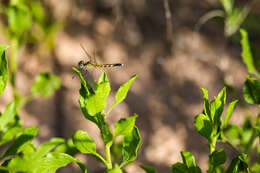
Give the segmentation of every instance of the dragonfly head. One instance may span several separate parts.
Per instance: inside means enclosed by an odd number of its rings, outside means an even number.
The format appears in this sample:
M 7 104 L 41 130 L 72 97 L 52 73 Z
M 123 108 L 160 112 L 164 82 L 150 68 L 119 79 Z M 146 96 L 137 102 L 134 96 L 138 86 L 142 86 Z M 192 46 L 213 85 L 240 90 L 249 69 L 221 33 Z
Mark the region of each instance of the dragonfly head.
M 93 67 L 92 63 L 90 61 L 86 62 L 85 63 L 82 59 L 78 64 L 78 67 L 81 69 L 85 69 L 83 68 L 87 69 Z
M 82 60 L 78 63 L 78 67 L 81 69 L 83 69 L 84 65 L 84 61 Z

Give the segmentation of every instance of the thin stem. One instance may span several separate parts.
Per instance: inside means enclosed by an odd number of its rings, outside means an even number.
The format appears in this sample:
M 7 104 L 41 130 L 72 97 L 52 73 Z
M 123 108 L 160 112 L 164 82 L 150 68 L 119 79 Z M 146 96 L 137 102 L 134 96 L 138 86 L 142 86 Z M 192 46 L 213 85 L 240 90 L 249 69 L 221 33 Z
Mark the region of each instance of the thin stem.
M 217 136 L 213 136 L 212 139 L 213 140 L 208 141 L 209 143 L 210 152 L 209 157 L 210 158 L 210 156 L 216 149 Z M 209 167 L 207 171 L 207 173 L 211 173 L 215 172 L 215 166 L 212 164 L 210 159 L 209 160 Z
M 108 169 L 112 169 L 112 164 L 110 152 L 110 146 L 105 146 L 106 160 L 107 164 L 106 164 Z
M 108 163 L 100 154 L 96 153 L 94 155 L 100 159 L 102 162 L 103 160 L 103 162 L 108 168 Z

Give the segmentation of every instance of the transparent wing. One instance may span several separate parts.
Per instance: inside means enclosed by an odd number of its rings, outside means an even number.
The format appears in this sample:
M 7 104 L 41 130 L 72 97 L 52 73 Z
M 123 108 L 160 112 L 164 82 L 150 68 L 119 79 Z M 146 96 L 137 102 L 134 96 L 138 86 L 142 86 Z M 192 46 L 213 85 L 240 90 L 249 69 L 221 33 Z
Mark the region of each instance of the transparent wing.
M 87 56 L 91 62 L 95 62 L 95 58 L 94 60 L 93 58 L 86 50 L 82 44 L 80 44 L 80 45 L 84 52 Z

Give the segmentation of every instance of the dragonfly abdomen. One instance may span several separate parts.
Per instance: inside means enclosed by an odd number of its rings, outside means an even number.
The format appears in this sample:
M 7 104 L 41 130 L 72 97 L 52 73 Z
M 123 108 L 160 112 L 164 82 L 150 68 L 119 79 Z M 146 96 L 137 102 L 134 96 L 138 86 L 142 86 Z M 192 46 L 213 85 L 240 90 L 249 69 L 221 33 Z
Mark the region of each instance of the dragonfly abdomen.
M 111 67 L 123 66 L 123 64 L 119 63 L 115 63 L 117 64 L 95 64 L 96 67 L 108 68 Z

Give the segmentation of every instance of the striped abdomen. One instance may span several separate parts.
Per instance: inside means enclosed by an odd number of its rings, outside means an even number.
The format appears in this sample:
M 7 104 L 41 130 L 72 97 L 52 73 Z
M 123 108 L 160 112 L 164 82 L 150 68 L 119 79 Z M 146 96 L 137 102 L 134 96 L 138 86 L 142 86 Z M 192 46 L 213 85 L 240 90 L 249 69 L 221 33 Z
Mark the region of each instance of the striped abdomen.
M 112 67 L 116 67 L 123 66 L 123 64 L 119 63 L 115 63 L 117 64 L 94 64 L 95 67 L 108 68 Z

